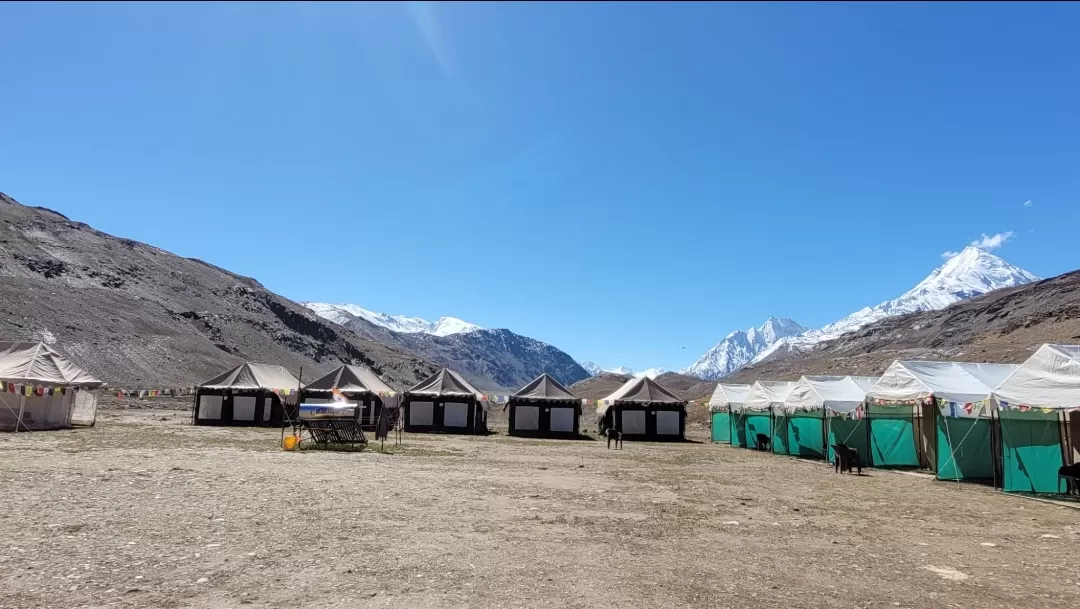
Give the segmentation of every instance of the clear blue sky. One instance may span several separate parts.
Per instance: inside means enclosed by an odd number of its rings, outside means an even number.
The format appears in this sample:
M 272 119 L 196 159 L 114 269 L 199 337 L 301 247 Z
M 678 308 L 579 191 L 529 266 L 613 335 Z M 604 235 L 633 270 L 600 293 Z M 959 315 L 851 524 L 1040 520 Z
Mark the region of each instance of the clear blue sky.
M 685 366 L 728 332 L 778 314 L 815 327 L 905 291 L 941 263 L 941 251 L 959 249 L 981 234 L 1014 233 L 996 254 L 1045 277 L 1080 267 L 1075 243 L 1080 217 L 1080 6 L 1063 4 L 752 4 L 201 4 L 0 4 L 0 189 L 27 204 L 48 206 L 108 232 L 216 263 L 296 300 L 353 302 L 374 310 L 433 318 L 446 314 L 544 339 L 582 360 L 639 368 Z

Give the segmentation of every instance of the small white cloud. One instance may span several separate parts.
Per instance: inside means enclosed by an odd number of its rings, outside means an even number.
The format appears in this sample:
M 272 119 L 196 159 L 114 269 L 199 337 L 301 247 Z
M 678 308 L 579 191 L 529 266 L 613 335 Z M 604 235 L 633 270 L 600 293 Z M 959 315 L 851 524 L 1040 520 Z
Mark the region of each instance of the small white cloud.
M 1033 202 L 1032 200 L 1028 200 L 1023 203 L 1023 206 L 1028 207 L 1029 207 L 1033 206 Z
M 1035 231 L 1035 229 L 1033 228 L 1029 230 L 1029 233 L 1034 233 Z
M 949 260 L 959 255 L 959 252 L 952 251 L 946 251 L 941 253 L 941 257 L 945 260 Z
M 1013 231 L 1008 231 L 1003 233 L 996 233 L 989 236 L 983 233 L 981 238 L 972 241 L 970 245 L 987 251 L 999 248 L 1014 235 Z

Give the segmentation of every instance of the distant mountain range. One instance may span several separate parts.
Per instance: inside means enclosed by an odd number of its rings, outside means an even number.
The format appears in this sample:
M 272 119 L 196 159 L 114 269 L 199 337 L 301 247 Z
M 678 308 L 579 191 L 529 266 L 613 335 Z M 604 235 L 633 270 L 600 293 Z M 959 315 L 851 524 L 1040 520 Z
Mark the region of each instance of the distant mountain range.
M 550 344 L 503 329 L 489 329 L 452 317 L 442 317 L 434 322 L 415 317 L 377 313 L 354 304 L 335 304 L 304 302 L 304 306 L 323 318 L 345 327 L 361 336 L 414 352 L 439 365 L 449 367 L 463 374 L 479 388 L 492 391 L 516 391 L 545 371 L 567 386 L 588 377 L 589 373 L 570 356 Z
M 903 295 L 873 307 L 866 307 L 819 329 L 808 330 L 789 319 L 769 319 L 752 341 L 749 332 L 732 332 L 682 372 L 708 380 L 724 378 L 744 366 L 763 361 L 779 351 L 805 350 L 821 342 L 831 340 L 888 317 L 924 311 L 939 310 L 957 302 L 1004 288 L 1018 286 L 1040 280 L 1037 276 L 1011 264 L 997 256 L 973 246 L 968 247 L 936 269 L 925 279 Z
M 635 373 L 631 368 L 624 366 L 609 368 L 603 368 L 591 361 L 587 361 L 580 364 L 591 376 L 595 376 L 605 373 L 615 375 L 639 377 L 647 376 L 653 379 L 667 372 L 667 370 L 661 367 L 651 368 Z

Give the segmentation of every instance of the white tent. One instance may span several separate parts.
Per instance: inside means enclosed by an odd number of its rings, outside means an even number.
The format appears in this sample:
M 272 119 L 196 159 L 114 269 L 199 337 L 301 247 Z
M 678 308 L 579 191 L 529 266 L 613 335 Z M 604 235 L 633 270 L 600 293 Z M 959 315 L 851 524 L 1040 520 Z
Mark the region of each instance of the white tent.
M 709 402 L 709 406 L 710 412 L 714 412 L 723 411 L 734 405 L 740 405 L 744 404 L 751 388 L 750 384 L 718 384 Z
M 787 413 L 825 409 L 833 413 L 846 414 L 855 411 L 864 403 L 867 392 L 877 379 L 872 377 L 832 376 L 803 376 L 792 388 L 782 405 L 782 410 Z
M 767 411 L 775 407 L 781 407 L 796 383 L 785 381 L 757 381 L 752 385 L 744 403 L 740 405 L 733 405 L 733 411 L 739 411 L 743 409 L 757 411 Z
M 932 397 L 936 399 L 963 405 L 984 403 L 989 399 L 994 388 L 1017 369 L 1016 365 L 1002 364 L 920 361 L 898 361 L 893 362 L 878 381 L 867 393 L 868 399 L 886 402 L 918 402 Z M 985 404 L 978 407 L 960 411 L 969 416 L 979 416 L 985 408 Z
M 1003 407 L 1024 405 L 1061 410 L 1069 410 L 1080 409 L 1080 346 L 1044 344 L 1020 366 L 1016 367 L 1012 374 L 998 385 L 993 393 L 998 404 Z
M 102 383 L 43 343 L 23 342 L 0 342 L 0 380 L 5 384 L 5 391 L 0 392 L 0 430 L 35 430 L 69 428 L 75 425 L 93 425 L 96 413 L 96 394 L 91 390 L 100 387 Z

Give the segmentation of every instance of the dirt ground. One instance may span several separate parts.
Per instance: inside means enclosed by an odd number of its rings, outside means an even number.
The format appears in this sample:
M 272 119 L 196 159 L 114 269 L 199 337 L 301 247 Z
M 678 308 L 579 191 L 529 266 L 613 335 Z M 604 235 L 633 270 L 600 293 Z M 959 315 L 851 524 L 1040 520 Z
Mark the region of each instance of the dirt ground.
M 1071 607 L 1080 606 L 1080 510 L 1001 495 L 987 488 L 935 482 L 925 477 L 874 471 L 862 477 L 834 474 L 828 466 L 706 443 L 626 444 L 624 451 L 606 450 L 603 441 L 537 441 L 497 435 L 482 437 L 408 435 L 394 453 L 282 452 L 277 430 L 193 427 L 180 410 L 104 410 L 95 429 L 0 435 L 0 606 L 24 609 L 51 607 L 405 607 L 411 609 L 455 607 L 723 607 L 760 609 L 770 607 Z

